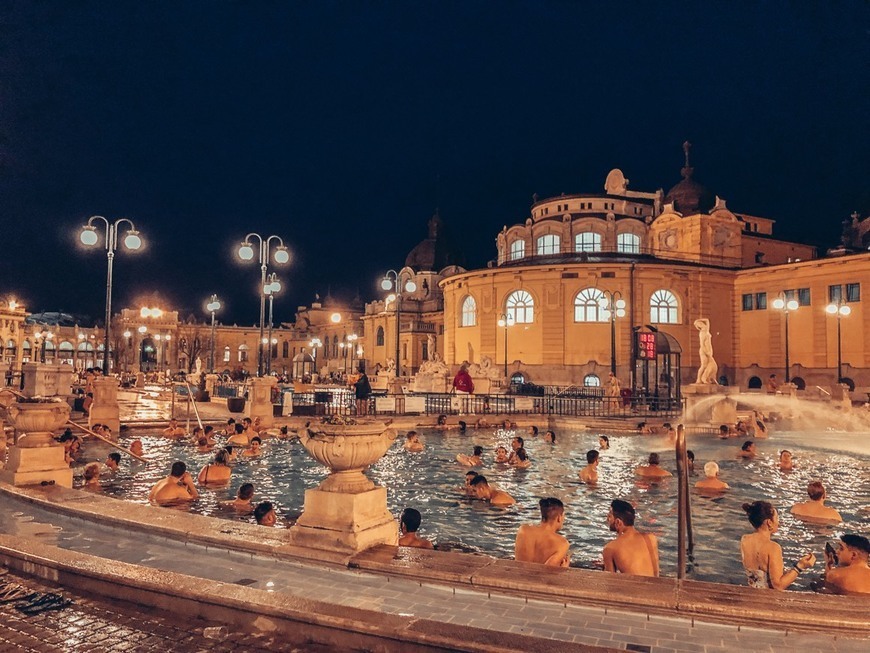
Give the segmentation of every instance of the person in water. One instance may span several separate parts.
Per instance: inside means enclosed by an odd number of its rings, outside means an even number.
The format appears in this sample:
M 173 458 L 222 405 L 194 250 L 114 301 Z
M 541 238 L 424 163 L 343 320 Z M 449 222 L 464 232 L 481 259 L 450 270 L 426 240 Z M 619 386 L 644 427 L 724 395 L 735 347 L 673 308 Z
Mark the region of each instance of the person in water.
M 406 451 L 414 453 L 422 452 L 424 450 L 424 446 L 422 442 L 421 443 L 417 432 L 412 430 L 406 434 L 406 440 L 403 446 Z
M 750 587 L 784 590 L 794 582 L 802 572 L 812 567 L 817 559 L 811 552 L 796 561 L 787 571 L 784 566 L 781 546 L 772 540 L 772 535 L 779 529 L 779 517 L 777 511 L 768 501 L 756 501 L 742 505 L 755 532 L 742 536 L 740 546 L 742 562 Z
M 433 549 L 434 545 L 431 541 L 419 536 L 417 532 L 421 524 L 422 518 L 421 514 L 418 510 L 411 508 L 405 508 L 400 519 L 400 530 L 401 534 L 397 545 L 401 546 L 428 549 Z
M 808 484 L 807 491 L 810 500 L 808 501 L 796 504 L 792 507 L 791 512 L 795 517 L 809 521 L 813 521 L 829 523 L 838 523 L 842 522 L 842 518 L 839 512 L 835 509 L 825 505 L 826 494 L 826 490 L 821 481 L 815 480 Z
M 557 532 L 561 530 L 564 522 L 564 506 L 561 500 L 552 497 L 540 499 L 541 522 L 537 524 L 527 524 L 521 525 L 517 533 L 515 544 L 515 560 L 522 562 L 532 562 L 555 567 L 567 567 L 570 561 L 568 540 Z
M 587 484 L 596 484 L 598 480 L 598 467 L 600 460 L 600 455 L 598 451 L 593 449 L 588 451 L 586 455 L 587 464 L 578 474 L 581 481 Z
M 657 577 L 659 573 L 659 559 L 657 537 L 650 533 L 642 533 L 635 528 L 636 514 L 634 507 L 628 502 L 616 499 L 612 503 L 606 519 L 610 530 L 617 533 L 617 537 L 606 545 L 603 550 L 604 565 L 605 571 L 633 575 Z
M 662 478 L 672 476 L 671 472 L 660 467 L 660 458 L 658 453 L 650 453 L 648 459 L 648 464 L 639 466 L 636 470 L 636 475 L 646 478 Z
M 477 475 L 472 479 L 471 484 L 475 497 L 488 502 L 492 505 L 497 506 L 509 506 L 516 503 L 515 499 L 506 492 L 491 487 L 485 477 L 481 475 Z
M 719 479 L 719 465 L 714 461 L 709 461 L 704 466 L 705 479 L 698 481 L 695 485 L 696 489 L 712 492 L 718 492 L 723 491 L 729 488 L 728 484 Z
M 845 534 L 840 536 L 840 542 L 835 546 L 830 548 L 830 553 L 826 554 L 826 587 L 838 593 L 849 594 L 870 594 L 870 567 L 868 563 L 870 559 L 870 542 L 866 537 L 853 534 Z
M 169 476 L 157 482 L 152 488 L 149 494 L 149 500 L 159 504 L 171 503 L 181 501 L 190 501 L 195 499 L 199 496 L 191 475 L 187 472 L 186 465 L 183 461 L 176 461 L 172 466 Z
M 459 454 L 455 457 L 458 463 L 468 466 L 480 466 L 484 463 L 482 461 L 483 447 L 481 446 L 474 446 L 472 455 L 470 456 L 463 454 Z

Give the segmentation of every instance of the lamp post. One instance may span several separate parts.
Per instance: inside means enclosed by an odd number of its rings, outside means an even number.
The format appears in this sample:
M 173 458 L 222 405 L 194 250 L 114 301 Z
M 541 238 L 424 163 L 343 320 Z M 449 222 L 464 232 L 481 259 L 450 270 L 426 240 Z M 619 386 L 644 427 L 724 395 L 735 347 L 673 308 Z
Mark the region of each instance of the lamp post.
M 40 340 L 40 362 L 45 364 L 46 360 L 46 346 L 48 341 L 53 339 L 54 335 L 51 331 L 41 331 L 35 334 Z
M 393 294 L 395 298 L 396 326 L 395 361 L 395 373 L 396 377 L 400 377 L 400 321 L 402 296 L 403 292 L 407 292 L 412 293 L 416 291 L 416 285 L 412 280 L 408 280 L 402 289 L 400 286 L 398 273 L 391 269 L 386 272 L 381 282 L 381 288 L 386 291 L 394 290 Z
M 126 218 L 121 218 L 112 223 L 102 216 L 92 216 L 82 228 L 80 235 L 80 242 L 89 247 L 97 245 L 99 239 L 96 230 L 95 221 L 102 221 L 106 226 L 105 241 L 105 247 L 107 254 L 107 269 L 105 327 L 103 370 L 104 377 L 109 375 L 110 336 L 113 260 L 118 246 L 118 228 L 123 223 L 127 223 L 130 227 L 123 240 L 124 247 L 128 250 L 134 251 L 139 249 L 142 245 L 142 240 L 132 221 Z
M 250 238 L 255 237 L 259 242 L 259 261 L 261 272 L 260 297 L 260 316 L 259 329 L 260 333 L 258 357 L 258 376 L 262 376 L 264 367 L 264 332 L 266 287 L 267 281 L 267 267 L 270 259 L 269 252 L 272 240 L 279 242 L 273 257 L 276 264 L 287 264 L 290 259 L 289 253 L 280 236 L 272 235 L 265 238 L 255 233 L 249 233 L 239 247 L 238 256 L 244 261 L 252 260 L 255 255 L 254 248 Z
M 210 351 L 209 362 L 209 373 L 214 374 L 215 368 L 215 340 L 216 328 L 215 313 L 221 309 L 221 303 L 216 294 L 212 294 L 209 301 L 206 305 L 206 309 L 211 315 Z
M 799 306 L 798 300 L 788 298 L 785 293 L 781 293 L 772 303 L 774 309 L 783 311 L 785 318 L 785 383 L 790 383 L 790 369 L 789 346 L 789 316 L 790 312 L 797 310 Z
M 123 332 L 123 337 L 125 338 L 126 344 L 125 358 L 124 362 L 125 372 L 130 372 L 130 367 L 132 355 L 132 332 L 128 329 Z
M 267 368 L 266 373 L 271 375 L 272 353 L 275 342 L 272 337 L 273 321 L 273 302 L 275 293 L 280 292 L 282 287 L 281 283 L 277 278 L 275 273 L 271 273 L 268 278 L 266 284 L 263 289 L 264 294 L 268 295 L 269 301 L 268 328 L 268 336 L 267 341 L 268 347 Z
M 309 347 L 311 347 L 313 356 L 313 368 L 312 374 L 318 373 L 317 362 L 317 349 L 323 346 L 323 344 L 320 338 L 314 337 L 309 342 Z
M 610 363 L 611 373 L 616 376 L 617 361 L 616 360 L 616 319 L 624 317 L 626 313 L 625 309 L 626 303 L 619 291 L 612 291 L 602 290 L 603 296 L 598 302 L 604 318 L 609 319 L 611 328 L 611 358 Z
M 837 301 L 828 304 L 825 309 L 828 314 L 836 316 L 837 324 L 837 382 L 842 383 L 843 376 L 842 373 L 842 357 L 841 324 L 841 318 L 851 315 L 851 307 L 844 303 L 841 296 Z
M 347 348 L 349 349 L 350 365 L 350 372 L 353 373 L 354 369 L 354 354 L 356 350 L 356 343 L 359 337 L 355 334 L 349 334 L 347 337 Z
M 505 313 L 502 313 L 499 317 L 497 324 L 500 327 L 504 329 L 504 375 L 506 386 L 508 382 L 508 328 L 513 325 L 514 321 L 513 316 Z

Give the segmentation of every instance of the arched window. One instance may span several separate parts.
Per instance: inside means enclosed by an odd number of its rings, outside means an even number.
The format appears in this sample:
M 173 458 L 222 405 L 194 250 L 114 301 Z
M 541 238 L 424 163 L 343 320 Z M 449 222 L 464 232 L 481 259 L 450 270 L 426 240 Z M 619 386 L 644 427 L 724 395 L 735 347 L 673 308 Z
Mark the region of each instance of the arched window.
M 650 299 L 651 323 L 677 324 L 678 320 L 678 303 L 676 298 L 672 292 L 667 290 L 662 289 L 654 292 Z
M 584 377 L 584 386 L 589 387 L 601 387 L 601 381 L 599 377 L 594 374 L 589 374 Z
M 539 237 L 537 240 L 537 255 L 548 255 L 560 253 L 560 237 L 555 234 L 547 234 Z
M 640 238 L 638 235 L 631 233 L 622 233 L 617 236 L 617 248 L 618 252 L 636 254 L 640 253 Z
M 282 357 L 284 358 L 288 358 L 289 356 L 289 341 L 284 341 L 282 344 Z
M 246 344 L 241 344 L 238 348 L 238 362 L 246 362 L 248 359 L 248 348 Z
M 510 248 L 510 260 L 516 260 L 524 258 L 525 254 L 525 240 L 516 240 L 511 243 Z
M 601 305 L 602 302 L 606 303 L 606 299 L 604 294 L 601 290 L 593 288 L 587 288 L 580 291 L 575 298 L 574 303 L 575 314 L 574 319 L 575 322 L 605 322 L 608 320 Z
M 337 335 L 336 334 L 333 338 L 332 356 L 335 358 L 339 358 L 339 340 Z
M 510 376 L 510 385 L 521 385 L 525 383 L 525 378 L 523 374 L 519 372 L 516 372 Z
M 229 346 L 224 346 L 223 360 L 225 363 L 229 363 L 231 358 L 231 350 Z
M 575 237 L 575 252 L 597 252 L 601 251 L 601 235 L 597 233 L 589 231 L 576 234 Z
M 476 300 L 470 295 L 463 301 L 461 313 L 461 327 L 476 326 Z
M 510 294 L 506 301 L 506 314 L 508 321 L 512 320 L 514 324 L 527 323 L 532 323 L 534 318 L 534 302 L 532 297 L 526 290 L 517 290 Z
M 376 333 L 376 346 L 384 346 L 385 337 L 384 332 L 384 328 L 379 326 Z

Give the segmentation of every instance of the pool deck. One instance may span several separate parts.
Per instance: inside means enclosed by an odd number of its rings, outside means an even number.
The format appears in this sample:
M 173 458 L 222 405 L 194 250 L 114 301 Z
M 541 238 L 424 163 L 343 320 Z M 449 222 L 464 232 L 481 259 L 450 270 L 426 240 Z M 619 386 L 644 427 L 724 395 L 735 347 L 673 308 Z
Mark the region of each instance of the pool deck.
M 870 598 L 773 591 L 663 578 L 653 579 L 625 577 L 578 569 L 555 569 L 485 556 L 381 546 L 353 556 L 325 558 L 322 553 L 291 546 L 287 531 L 140 505 L 60 487 L 18 488 L 2 485 L 0 494 L 115 528 L 119 538 L 147 532 L 161 535 L 173 570 L 162 561 L 159 568 L 96 557 L 9 535 L 0 536 L 0 559 L 12 568 L 107 596 L 181 614 L 274 632 L 303 630 L 314 642 L 385 650 L 566 651 L 604 649 L 671 652 L 778 651 L 864 651 L 870 646 Z M 214 564 L 215 559 L 233 560 L 233 564 Z

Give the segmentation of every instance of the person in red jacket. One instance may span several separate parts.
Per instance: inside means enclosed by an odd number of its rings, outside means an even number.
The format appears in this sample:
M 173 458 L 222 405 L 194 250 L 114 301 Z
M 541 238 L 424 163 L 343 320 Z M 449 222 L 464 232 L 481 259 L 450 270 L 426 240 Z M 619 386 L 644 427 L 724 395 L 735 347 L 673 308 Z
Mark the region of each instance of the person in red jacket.
M 453 387 L 456 392 L 471 394 L 474 389 L 473 381 L 467 369 L 467 365 L 463 364 L 455 376 L 453 382 Z

